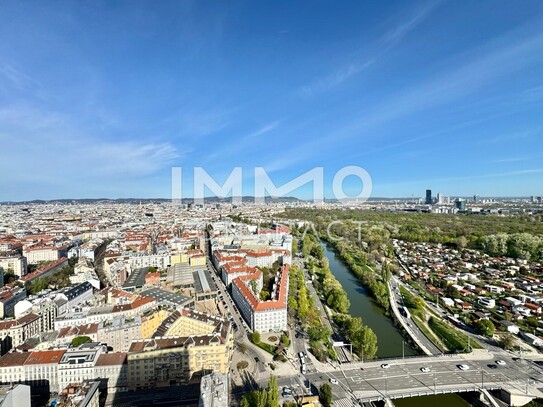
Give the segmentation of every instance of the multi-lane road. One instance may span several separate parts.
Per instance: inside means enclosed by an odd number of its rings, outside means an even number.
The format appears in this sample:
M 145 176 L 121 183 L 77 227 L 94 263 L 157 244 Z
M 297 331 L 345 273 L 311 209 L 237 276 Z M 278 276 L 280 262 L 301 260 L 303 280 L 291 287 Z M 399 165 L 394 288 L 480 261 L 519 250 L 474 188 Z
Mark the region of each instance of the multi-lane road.
M 393 276 L 389 284 L 390 300 L 391 307 L 397 318 L 400 322 L 402 326 L 414 341 L 423 351 L 426 355 L 438 355 L 442 353 L 440 349 L 421 331 L 417 325 L 399 311 L 399 307 L 403 306 L 403 300 L 399 290 L 399 281 Z
M 343 369 L 327 373 L 317 372 L 304 375 L 311 385 L 318 389 L 325 382 L 331 383 L 335 399 L 349 398 L 364 401 L 388 398 L 394 398 L 454 391 L 466 390 L 505 388 L 523 393 L 527 390 L 531 392 L 536 388 L 543 388 L 541 370 L 531 363 L 502 354 L 494 357 L 489 353 L 476 359 L 468 355 L 455 357 L 451 356 L 422 357 L 357 364 L 352 366 L 344 365 Z M 287 386 L 292 382 L 292 378 L 283 377 L 279 381 L 279 386 Z M 461 370 L 458 365 L 468 365 L 468 370 Z M 503 360 L 503 365 L 496 364 L 496 360 Z M 384 363 L 388 363 L 388 369 L 380 366 Z

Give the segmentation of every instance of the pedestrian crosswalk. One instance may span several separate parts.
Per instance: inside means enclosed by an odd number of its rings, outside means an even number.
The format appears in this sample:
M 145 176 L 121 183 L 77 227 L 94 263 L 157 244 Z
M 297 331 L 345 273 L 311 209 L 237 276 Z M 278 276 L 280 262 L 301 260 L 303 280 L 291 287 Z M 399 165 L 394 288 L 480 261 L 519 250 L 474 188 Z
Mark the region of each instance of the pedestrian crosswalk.
M 342 398 L 340 399 L 334 400 L 332 404 L 333 406 L 334 407 L 353 407 L 354 405 L 352 399 L 348 398 Z

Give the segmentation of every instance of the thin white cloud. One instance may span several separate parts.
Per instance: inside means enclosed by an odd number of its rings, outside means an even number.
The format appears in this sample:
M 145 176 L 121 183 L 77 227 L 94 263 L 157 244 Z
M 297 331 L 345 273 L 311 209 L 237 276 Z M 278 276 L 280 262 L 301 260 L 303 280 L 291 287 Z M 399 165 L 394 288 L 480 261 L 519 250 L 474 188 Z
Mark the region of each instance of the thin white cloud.
M 336 87 L 340 85 L 372 65 L 385 53 L 401 42 L 407 35 L 421 24 L 437 7 L 441 2 L 441 0 L 427 3 L 418 8 L 411 11 L 411 17 L 397 25 L 387 32 L 373 44 L 369 48 L 374 50 L 371 56 L 367 57 L 363 62 L 357 61 L 341 67 L 331 74 L 325 76 L 316 80 L 312 83 L 308 85 L 302 86 L 299 92 L 302 97 L 309 97 Z
M 504 158 L 496 159 L 488 161 L 490 163 L 495 163 L 499 164 L 504 163 L 508 163 L 523 162 L 531 160 L 531 157 L 506 157 L 508 158 Z
M 305 97 L 310 97 L 314 95 L 338 86 L 345 82 L 353 76 L 372 65 L 376 61 L 372 59 L 364 63 L 353 63 L 339 69 L 335 73 L 319 79 L 310 85 L 304 86 L 300 89 L 300 94 Z
M 325 148 L 331 138 L 337 143 L 356 137 L 360 139 L 363 135 L 371 135 L 371 130 L 386 123 L 391 123 L 408 116 L 441 106 L 473 93 L 503 77 L 543 61 L 543 34 L 539 31 L 533 34 L 533 25 L 528 25 L 519 30 L 515 30 L 483 47 L 471 51 L 471 58 L 461 64 L 437 74 L 432 78 L 398 92 L 368 112 L 361 112 L 356 115 L 356 119 L 332 132 L 313 138 L 277 161 L 275 166 L 277 170 L 292 166 L 309 158 L 315 158 L 330 150 Z
M 411 17 L 396 26 L 385 34 L 380 41 L 382 47 L 387 50 L 396 45 L 405 37 L 422 23 L 442 2 L 441 0 L 437 1 L 429 2 L 411 11 Z
M 184 153 L 168 142 L 142 138 L 138 141 L 123 141 L 87 133 L 86 131 L 78 129 L 76 125 L 66 118 L 54 112 L 47 112 L 24 107 L 0 110 L 0 142 L 3 147 L 0 151 L 0 173 L 13 172 L 9 169 L 18 168 L 23 162 L 27 170 L 14 172 L 10 179 L 0 179 L 0 187 L 7 182 L 33 183 L 39 181 L 46 185 L 53 184 L 59 179 L 63 179 L 66 183 L 75 182 L 79 179 L 96 177 L 96 183 L 118 182 L 119 179 L 151 175 L 162 169 L 167 168 L 183 157 Z
M 7 82 L 11 87 L 20 92 L 31 95 L 43 100 L 51 101 L 56 99 L 46 92 L 43 85 L 39 81 L 13 66 L 12 64 L 5 63 L 0 65 L 0 77 L 3 77 L 5 82 Z
M 243 137 L 237 141 L 234 141 L 224 148 L 211 153 L 206 155 L 206 161 L 208 162 L 216 159 L 220 157 L 230 156 L 241 151 L 250 143 L 255 140 L 259 137 L 268 133 L 276 129 L 280 124 L 279 120 L 264 125 L 253 132 Z

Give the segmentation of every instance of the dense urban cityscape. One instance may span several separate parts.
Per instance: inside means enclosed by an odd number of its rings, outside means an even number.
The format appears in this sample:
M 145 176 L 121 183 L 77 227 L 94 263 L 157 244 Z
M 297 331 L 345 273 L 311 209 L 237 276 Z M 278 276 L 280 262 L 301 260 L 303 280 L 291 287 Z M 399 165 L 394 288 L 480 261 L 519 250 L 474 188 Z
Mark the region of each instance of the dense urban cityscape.
M 515 235 L 491 235 L 481 249 L 472 249 L 466 235 L 450 243 L 412 240 L 392 230 L 387 238 L 380 230 L 378 243 L 370 232 L 376 228 L 370 215 L 360 241 L 342 242 L 349 232 L 322 229 L 321 222 L 306 215 L 333 217 L 336 227 L 342 222 L 336 213 L 376 214 L 380 216 L 455 217 L 500 223 L 503 218 L 517 222 L 529 216 L 541 220 L 543 206 L 536 199 L 468 200 L 461 211 L 455 199 L 448 203 L 401 200 L 371 201 L 361 204 L 326 203 L 318 205 L 303 201 L 233 204 L 212 202 L 201 205 L 146 201 L 123 203 L 108 200 L 86 203 L 76 201 L 5 204 L 0 205 L 1 338 L 0 379 L 14 400 L 33 399 L 33 405 L 150 405 L 154 402 L 205 406 L 254 405 L 260 387 L 279 404 L 367 405 L 400 397 L 448 392 L 480 392 L 493 401 L 490 390 L 500 390 L 514 406 L 540 396 L 543 357 L 542 282 L 543 269 L 538 256 L 508 257 L 507 253 L 492 253 L 502 244 L 493 240 Z M 348 313 L 355 298 L 346 294 L 322 248 L 340 257 L 356 276 L 358 263 L 372 280 L 361 277 L 356 284 L 366 286 L 402 337 L 402 348 L 382 363 L 381 342 L 369 325 Z M 394 372 L 401 375 L 407 370 L 418 383 L 391 380 Z M 534 237 L 533 250 L 543 249 L 541 238 Z
M 3 0 L 0 7 L 0 407 L 543 407 L 543 2 L 495 0 L 332 1 L 56 0 Z

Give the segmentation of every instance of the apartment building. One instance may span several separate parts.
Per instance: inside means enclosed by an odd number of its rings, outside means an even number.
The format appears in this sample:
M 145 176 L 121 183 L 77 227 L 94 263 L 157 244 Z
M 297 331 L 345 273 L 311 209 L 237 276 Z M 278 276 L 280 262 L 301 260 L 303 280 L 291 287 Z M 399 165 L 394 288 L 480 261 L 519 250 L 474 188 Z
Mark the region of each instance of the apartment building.
M 2 354 L 13 348 L 17 347 L 23 343 L 29 338 L 36 336 L 40 331 L 40 317 L 31 313 L 16 319 L 0 322 L 0 339 L 2 347 Z
M 29 357 L 31 353 L 25 352 L 12 352 L 4 355 L 0 358 L 0 381 L 4 383 L 12 383 L 23 382 L 25 379 L 24 363 Z
M 49 386 L 50 391 L 60 391 L 59 386 L 59 375 L 58 364 L 65 353 L 65 350 L 44 350 L 42 351 L 29 352 L 29 357 L 23 362 L 24 376 L 24 380 L 28 381 L 32 381 L 35 386 Z
M 26 257 L 28 264 L 37 264 L 41 262 L 46 262 L 55 261 L 66 255 L 67 255 L 67 247 L 45 246 L 32 246 L 23 248 L 23 256 Z
M 0 292 L 0 318 L 10 317 L 14 315 L 14 309 L 16 304 L 27 297 L 26 289 L 17 287 L 4 287 Z
M 257 273 L 240 277 L 233 280 L 232 287 L 232 296 L 246 322 L 253 331 L 264 332 L 279 332 L 287 329 L 287 306 L 289 270 L 289 265 L 284 265 L 276 277 L 276 281 L 274 285 L 274 289 L 271 295 L 271 299 L 267 301 L 261 301 L 258 295 L 259 289 L 258 284 L 258 280 L 262 278 Z M 257 285 L 256 290 L 250 285 Z
M 100 354 L 94 368 L 94 373 L 96 380 L 107 383 L 108 392 L 115 391 L 124 391 L 128 390 L 128 376 L 127 353 L 123 352 L 118 352 L 114 353 L 104 353 Z
M 141 317 L 138 316 L 133 319 L 129 320 L 123 317 L 117 317 L 110 321 L 101 322 L 97 331 L 97 338 L 98 342 L 107 344 L 115 352 L 127 352 L 133 340 L 141 339 Z
M 59 391 L 66 387 L 71 383 L 79 383 L 88 380 L 94 379 L 95 375 L 95 365 L 98 360 L 100 355 L 107 353 L 107 347 L 98 343 L 87 343 L 75 348 L 71 348 L 65 351 L 58 363 L 58 387 Z
M 128 352 L 128 385 L 130 390 L 146 388 L 165 387 L 176 384 L 188 383 L 195 374 L 202 374 L 207 371 L 216 371 L 227 374 L 231 350 L 228 340 L 219 334 L 206 335 L 183 337 L 168 337 L 147 339 L 133 342 Z
M 147 313 L 141 317 L 141 339 L 147 339 L 151 338 L 157 329 L 162 323 L 170 314 L 167 310 L 162 309 L 160 310 L 155 310 Z
M 10 272 L 14 274 L 19 277 L 25 276 L 27 273 L 27 260 L 25 257 L 18 254 L 11 254 L 13 255 L 0 256 L 0 267 L 3 268 L 5 273 Z

